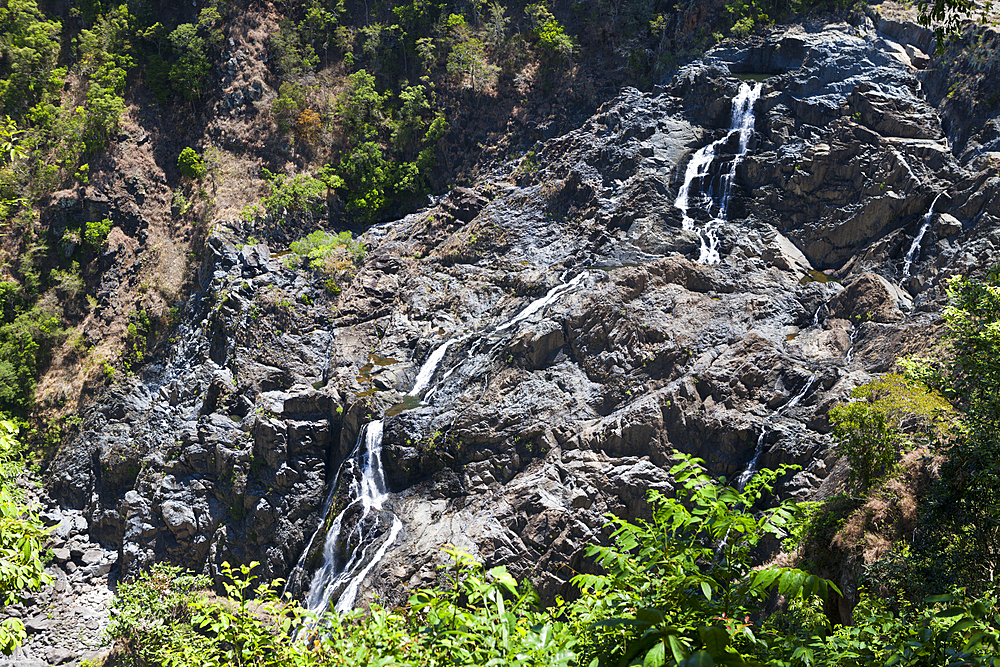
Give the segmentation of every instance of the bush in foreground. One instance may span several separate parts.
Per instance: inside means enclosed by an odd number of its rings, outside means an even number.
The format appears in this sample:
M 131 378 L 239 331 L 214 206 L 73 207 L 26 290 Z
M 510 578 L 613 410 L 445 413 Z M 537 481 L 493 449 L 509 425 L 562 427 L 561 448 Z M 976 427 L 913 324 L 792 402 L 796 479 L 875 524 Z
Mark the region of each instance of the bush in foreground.
M 604 575 L 578 575 L 579 599 L 543 608 L 528 582 L 517 582 L 502 566 L 488 569 L 457 549 L 448 550 L 454 561 L 435 588 L 417 591 L 404 606 L 392 610 L 373 604 L 367 612 L 310 614 L 296 603 L 276 597 L 276 582 L 254 586 L 253 564 L 234 571 L 225 566 L 227 599 L 192 590 L 198 580 L 161 565 L 118 594 L 111 631 L 129 665 L 325 665 L 474 666 L 512 665 L 609 667 L 619 665 L 698 667 L 773 665 L 777 667 L 908 665 L 998 665 L 1000 615 L 993 595 L 973 600 L 960 592 L 929 599 L 925 605 L 894 613 L 877 601 L 866 600 L 858 609 L 853 627 L 831 628 L 817 611 L 824 595 L 837 593 L 831 583 L 801 570 L 779 567 L 751 568 L 750 551 L 765 534 L 782 536 L 799 514 L 792 501 L 756 515 L 747 509 L 771 486 L 779 473 L 764 471 L 741 492 L 710 479 L 693 460 L 685 458 L 672 470 L 678 489 L 674 499 L 652 493 L 653 522 L 636 524 L 614 518 L 612 544 L 589 549 L 604 569 Z M 778 595 L 786 601 L 785 610 L 769 616 L 763 611 Z

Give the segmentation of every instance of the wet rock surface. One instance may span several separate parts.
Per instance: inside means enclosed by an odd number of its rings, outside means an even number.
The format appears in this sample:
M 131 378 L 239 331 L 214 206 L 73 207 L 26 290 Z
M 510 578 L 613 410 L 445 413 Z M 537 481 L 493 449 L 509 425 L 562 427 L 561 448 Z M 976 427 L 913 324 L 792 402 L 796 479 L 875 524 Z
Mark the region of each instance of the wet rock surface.
M 798 464 L 803 470 L 781 481 L 780 495 L 809 498 L 835 466 L 826 412 L 854 387 L 890 367 L 909 339 L 934 327 L 944 279 L 998 259 L 993 178 L 951 154 L 940 112 L 921 91 L 923 32 L 887 28 L 862 15 L 853 23 L 792 26 L 715 49 L 650 94 L 627 89 L 576 130 L 539 146 L 536 169 L 511 162 L 472 188 L 456 189 L 431 208 L 366 232 L 367 258 L 329 294 L 321 276 L 287 268 L 266 245 L 242 245 L 238 221 L 218 221 L 171 346 L 86 409 L 80 436 L 63 448 L 49 470 L 48 492 L 85 524 L 88 537 L 116 553 L 115 571 L 127 578 L 157 560 L 168 560 L 218 577 L 220 563 L 259 561 L 263 577 L 285 577 L 303 560 L 296 587 L 301 593 L 321 558 L 313 538 L 331 490 L 335 512 L 361 470 L 350 460 L 364 423 L 385 413 L 383 455 L 391 507 L 405 528 L 364 586 L 390 602 L 434 578 L 448 542 L 534 581 L 545 598 L 567 593 L 571 575 L 591 567 L 583 548 L 601 537 L 606 513 L 641 518 L 649 489 L 670 490 L 668 471 L 674 449 L 703 458 L 711 473 L 734 480 L 759 453 L 759 465 Z M 726 135 L 739 74 L 765 74 L 750 154 L 738 164 L 729 219 L 720 229 L 721 264 L 699 264 L 699 235 L 684 227 L 675 200 L 693 151 Z M 432 351 L 451 341 L 421 400 L 407 394 Z M 931 203 L 944 190 L 907 280 L 900 267 Z M 731 167 L 736 148 L 728 142 L 708 181 Z

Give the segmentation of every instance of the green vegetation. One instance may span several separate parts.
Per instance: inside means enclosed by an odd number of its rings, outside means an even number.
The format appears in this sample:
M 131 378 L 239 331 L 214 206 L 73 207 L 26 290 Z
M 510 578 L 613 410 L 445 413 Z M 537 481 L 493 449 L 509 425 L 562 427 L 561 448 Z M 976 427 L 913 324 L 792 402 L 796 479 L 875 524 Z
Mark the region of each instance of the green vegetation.
M 829 413 L 839 454 L 845 456 L 850 464 L 851 482 L 860 493 L 867 493 L 875 482 L 890 471 L 904 450 L 914 448 L 913 436 L 928 440 L 945 437 L 952 422 L 953 408 L 943 397 L 918 383 L 896 374 L 889 374 L 854 389 L 851 393 L 852 402 L 834 407 Z
M 528 583 L 516 581 L 503 566 L 487 569 L 459 549 L 447 549 L 455 564 L 442 571 L 439 586 L 415 592 L 404 607 L 391 611 L 373 603 L 368 612 L 326 613 L 318 620 L 296 604 L 276 598 L 277 582 L 255 585 L 254 563 L 235 569 L 223 566 L 228 600 L 196 592 L 209 582 L 161 565 L 119 592 L 111 635 L 125 649 L 126 665 L 395 665 L 401 666 L 561 665 L 654 665 L 658 666 L 771 665 L 778 667 L 909 665 L 993 665 L 1000 642 L 996 599 L 950 594 L 928 600 L 927 605 L 898 615 L 876 601 L 865 600 L 852 627 L 831 628 L 817 609 L 825 596 L 836 591 L 829 582 L 801 570 L 774 566 L 752 569 L 749 553 L 766 535 L 783 536 L 799 512 L 791 501 L 757 515 L 746 509 L 768 491 L 779 473 L 764 470 L 742 494 L 707 477 L 694 460 L 682 458 L 672 471 L 678 487 L 676 499 L 652 493 L 653 519 L 649 524 L 612 519 L 612 546 L 593 546 L 588 551 L 603 566 L 604 574 L 575 576 L 580 597 L 544 608 Z M 761 610 L 776 592 L 786 600 L 786 609 L 769 616 Z
M 106 218 L 99 221 L 89 222 L 85 223 L 84 238 L 84 242 L 94 251 L 100 250 L 103 246 L 112 227 L 112 222 Z
M 38 589 L 43 583 L 50 583 L 50 578 L 44 571 L 40 550 L 45 531 L 37 517 L 22 504 L 22 498 L 16 483 L 16 477 L 22 467 L 18 461 L 19 445 L 16 440 L 17 428 L 11 421 L 0 419 L 0 602 L 5 606 L 17 602 L 19 592 L 26 589 Z M 21 619 L 9 617 L 0 622 L 0 654 L 9 655 L 27 635 Z
M 960 436 L 937 446 L 946 458 L 941 467 L 939 480 L 930 489 L 912 544 L 900 546 L 897 551 L 899 584 L 913 596 L 943 585 L 962 586 L 977 592 L 989 589 L 995 580 L 1000 561 L 1000 274 L 994 269 L 983 282 L 954 277 L 948 286 L 951 304 L 945 312 L 952 357 L 946 364 L 944 379 L 963 412 Z
M 177 165 L 183 176 L 194 179 L 201 179 L 207 172 L 207 167 L 199 154 L 193 148 L 185 147 L 178 156 Z
M 274 174 L 264 169 L 264 174 L 270 185 L 270 194 L 262 200 L 263 207 L 272 215 L 278 216 L 296 212 L 319 212 L 325 203 L 325 194 L 328 186 L 321 180 L 306 174 L 299 174 L 289 177 L 283 174 Z
M 44 365 L 52 348 L 65 335 L 60 319 L 55 313 L 44 311 L 38 307 L 26 308 L 25 295 L 13 281 L 0 282 L 0 295 L 5 296 L 3 317 L 0 327 L 0 412 L 26 417 L 32 404 L 35 386 L 39 371 Z
M 337 282 L 352 275 L 355 264 L 363 261 L 366 249 L 362 242 L 353 240 L 351 232 L 346 231 L 334 234 L 321 230 L 317 230 L 306 237 L 289 245 L 290 254 L 285 257 L 285 264 L 291 268 L 297 267 L 304 261 L 310 269 L 320 272 L 327 277 L 326 288 L 332 295 L 341 291 Z

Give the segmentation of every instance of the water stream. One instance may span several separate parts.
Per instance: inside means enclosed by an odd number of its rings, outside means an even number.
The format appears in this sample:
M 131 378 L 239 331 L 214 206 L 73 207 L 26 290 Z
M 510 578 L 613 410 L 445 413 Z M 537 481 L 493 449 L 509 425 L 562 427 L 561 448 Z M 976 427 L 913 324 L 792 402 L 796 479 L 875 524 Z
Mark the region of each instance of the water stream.
M 721 259 L 718 248 L 718 229 L 726 220 L 732 186 L 738 166 L 747 154 L 755 123 L 754 106 L 762 91 L 762 83 L 758 82 L 753 85 L 742 82 L 732 104 L 732 118 L 729 132 L 723 137 L 701 148 L 693 155 L 686 168 L 684 180 L 674 204 L 682 213 L 682 229 L 698 232 L 700 245 L 699 263 L 718 263 Z M 720 154 L 721 148 L 729 142 L 734 135 L 738 135 L 738 147 L 726 172 L 721 174 L 719 188 L 710 183 L 692 195 L 692 187 L 695 181 L 703 182 L 710 174 L 712 164 Z M 702 208 L 712 219 L 699 229 L 689 211 L 692 207 Z M 712 210 L 717 204 L 717 215 L 713 215 Z
M 322 565 L 314 574 L 305 599 L 305 605 L 311 612 L 321 613 L 332 605 L 337 612 L 345 612 L 353 608 L 362 583 L 383 558 L 395 542 L 404 527 L 400 518 L 384 507 L 390 495 L 386 485 L 382 460 L 384 418 L 367 423 L 361 430 L 355 449 L 338 471 L 324 505 L 323 516 L 329 518 L 341 474 L 345 467 L 352 465 L 360 467 L 360 476 L 351 481 L 347 506 L 328 524 L 322 523 L 312 537 L 289 578 L 286 591 L 298 591 L 312 547 L 325 531 Z M 509 320 L 481 337 L 471 352 L 481 349 L 486 339 L 510 328 L 538 312 L 578 286 L 585 273 L 581 273 L 571 280 L 558 284 L 541 297 L 531 302 Z M 430 386 L 450 346 L 468 339 L 470 335 L 448 339 L 432 351 L 420 369 L 407 396 L 419 402 L 420 395 Z M 424 395 L 424 404 L 437 389 L 440 383 Z M 441 383 L 455 371 L 456 366 L 444 374 Z
M 744 470 L 737 478 L 736 482 L 737 490 L 742 492 L 746 485 L 759 470 L 759 460 L 764 450 L 765 439 L 768 432 L 768 426 L 766 422 L 762 427 L 758 438 L 754 456 Z M 818 378 L 817 374 L 813 373 L 801 390 L 786 403 L 776 410 L 770 421 L 774 420 L 783 413 L 799 404 L 813 387 Z
M 381 449 L 383 433 L 383 420 L 375 420 L 366 425 L 359 436 L 359 446 L 355 451 L 355 457 L 361 459 L 361 477 L 352 481 L 349 494 L 352 500 L 335 518 L 328 531 L 323 553 L 324 557 L 323 565 L 315 574 L 305 600 L 308 609 L 317 612 L 326 610 L 336 594 L 335 610 L 342 612 L 352 609 L 362 580 L 383 557 L 402 529 L 402 521 L 389 511 L 387 517 L 391 522 L 388 537 L 375 549 L 377 537 L 383 532 L 383 517 L 378 516 L 388 495 L 381 458 Z M 348 534 L 343 534 L 345 516 L 360 512 Z M 345 562 L 340 554 L 340 548 L 344 543 L 355 546 Z
M 913 263 L 918 257 L 920 251 L 923 238 L 929 228 L 932 221 L 935 206 L 938 200 L 944 193 L 942 190 L 933 200 L 927 212 L 922 219 L 922 223 L 905 257 L 903 269 L 903 281 L 910 277 Z

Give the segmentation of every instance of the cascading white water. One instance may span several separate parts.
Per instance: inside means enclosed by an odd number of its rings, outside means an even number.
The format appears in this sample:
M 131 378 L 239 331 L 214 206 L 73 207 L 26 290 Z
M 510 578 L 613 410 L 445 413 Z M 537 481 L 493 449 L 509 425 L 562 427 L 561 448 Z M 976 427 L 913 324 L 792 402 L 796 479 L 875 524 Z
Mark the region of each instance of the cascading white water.
M 417 396 L 428 387 L 449 346 L 454 343 L 458 339 L 450 339 L 435 349 L 429 356 L 419 371 L 412 388 L 407 394 L 411 396 Z
M 933 200 L 928 210 L 923 217 L 921 226 L 917 234 L 914 238 L 908 251 L 905 257 L 903 269 L 903 280 L 909 279 L 913 263 L 917 259 L 921 246 L 922 240 L 928 229 L 932 221 L 935 206 L 938 200 L 944 193 L 940 192 Z
M 561 283 L 550 289 L 545 296 L 535 300 L 522 310 L 517 315 L 507 322 L 497 327 L 496 332 L 503 331 L 521 321 L 532 315 L 546 306 L 554 302 L 565 293 L 577 286 L 585 274 L 584 271 L 568 282 Z
M 738 476 L 736 482 L 737 490 L 742 491 L 757 472 L 759 468 L 758 463 L 763 451 L 765 438 L 768 432 L 766 423 L 762 428 L 757 443 L 754 455 L 749 463 L 742 473 Z M 783 412 L 796 406 L 803 400 L 818 379 L 817 373 L 813 373 L 802 389 L 785 404 L 775 412 L 774 418 L 779 417 Z
M 749 143 L 754 131 L 755 119 L 753 108 L 760 95 L 762 88 L 762 82 L 757 82 L 753 87 L 743 82 L 733 102 L 732 117 L 731 124 L 732 132 L 738 132 L 738 149 L 731 164 L 728 172 L 723 179 L 723 192 L 720 207 L 719 219 L 725 221 L 727 214 L 731 191 L 739 163 L 745 158 L 749 148 Z
M 753 108 L 762 91 L 762 83 L 758 82 L 752 86 L 743 81 L 733 101 L 730 130 L 724 137 L 701 148 L 693 155 L 686 168 L 684 180 L 674 204 L 682 213 L 682 229 L 697 232 L 701 243 L 699 263 L 718 263 L 721 259 L 718 249 L 717 229 L 726 219 L 732 186 L 738 166 L 747 153 L 755 122 Z M 692 203 L 692 184 L 707 177 L 720 148 L 729 142 L 734 135 L 738 135 L 738 147 L 728 170 L 722 177 L 718 206 L 718 215 L 713 217 L 703 228 L 697 229 L 694 218 L 688 214 L 692 205 L 703 206 L 708 214 L 712 216 L 712 208 L 715 203 L 709 187 L 706 192 L 698 194 Z
M 361 463 L 361 478 L 353 480 L 349 489 L 349 503 L 332 521 L 327 531 L 323 552 L 323 563 L 314 575 L 304 602 L 310 611 L 320 613 L 328 609 L 335 596 L 334 608 L 339 612 L 349 611 L 353 606 L 364 579 L 384 557 L 403 529 L 403 523 L 396 515 L 384 509 L 383 505 L 390 495 L 386 486 L 381 456 L 384 420 L 375 420 L 363 427 L 351 459 Z M 571 280 L 553 287 L 546 295 L 533 301 L 509 320 L 495 329 L 493 333 L 503 331 L 524 320 L 578 286 L 585 273 L 581 273 Z M 469 338 L 465 336 L 448 340 L 433 350 L 418 372 L 408 396 L 417 397 L 430 385 L 450 345 Z M 313 536 L 289 580 L 301 575 L 313 543 L 324 528 L 322 524 Z M 324 517 L 329 515 L 340 474 L 339 470 L 324 507 Z M 379 545 L 377 539 L 385 530 L 379 512 L 387 512 L 391 522 L 387 536 Z M 343 534 L 345 516 L 359 514 L 348 534 Z M 345 562 L 340 556 L 340 545 L 354 545 Z M 436 388 L 426 394 L 430 397 Z
M 766 427 L 762 427 L 756 446 L 755 452 L 753 457 L 744 470 L 737 478 L 737 482 L 736 486 L 738 491 L 742 492 L 746 485 L 756 473 L 758 469 L 758 462 L 760 457 L 763 452 L 764 444 L 764 440 L 768 431 Z
M 388 535 L 378 548 L 372 553 L 375 538 L 380 534 L 378 517 L 373 516 L 383 510 L 383 505 L 389 494 L 385 482 L 381 456 L 383 432 L 383 420 L 375 420 L 365 426 L 359 440 L 364 442 L 363 451 L 356 451 L 362 460 L 361 478 L 352 481 L 349 493 L 351 500 L 347 507 L 339 513 L 329 528 L 324 546 L 324 563 L 314 576 L 305 601 L 307 608 L 314 612 L 325 611 L 336 594 L 335 610 L 345 612 L 352 608 L 362 581 L 382 558 L 398 536 L 402 528 L 402 521 L 390 512 L 391 524 Z M 345 563 L 339 556 L 338 548 L 343 541 L 356 545 Z M 343 524 L 346 514 L 360 512 L 349 534 L 343 535 Z

